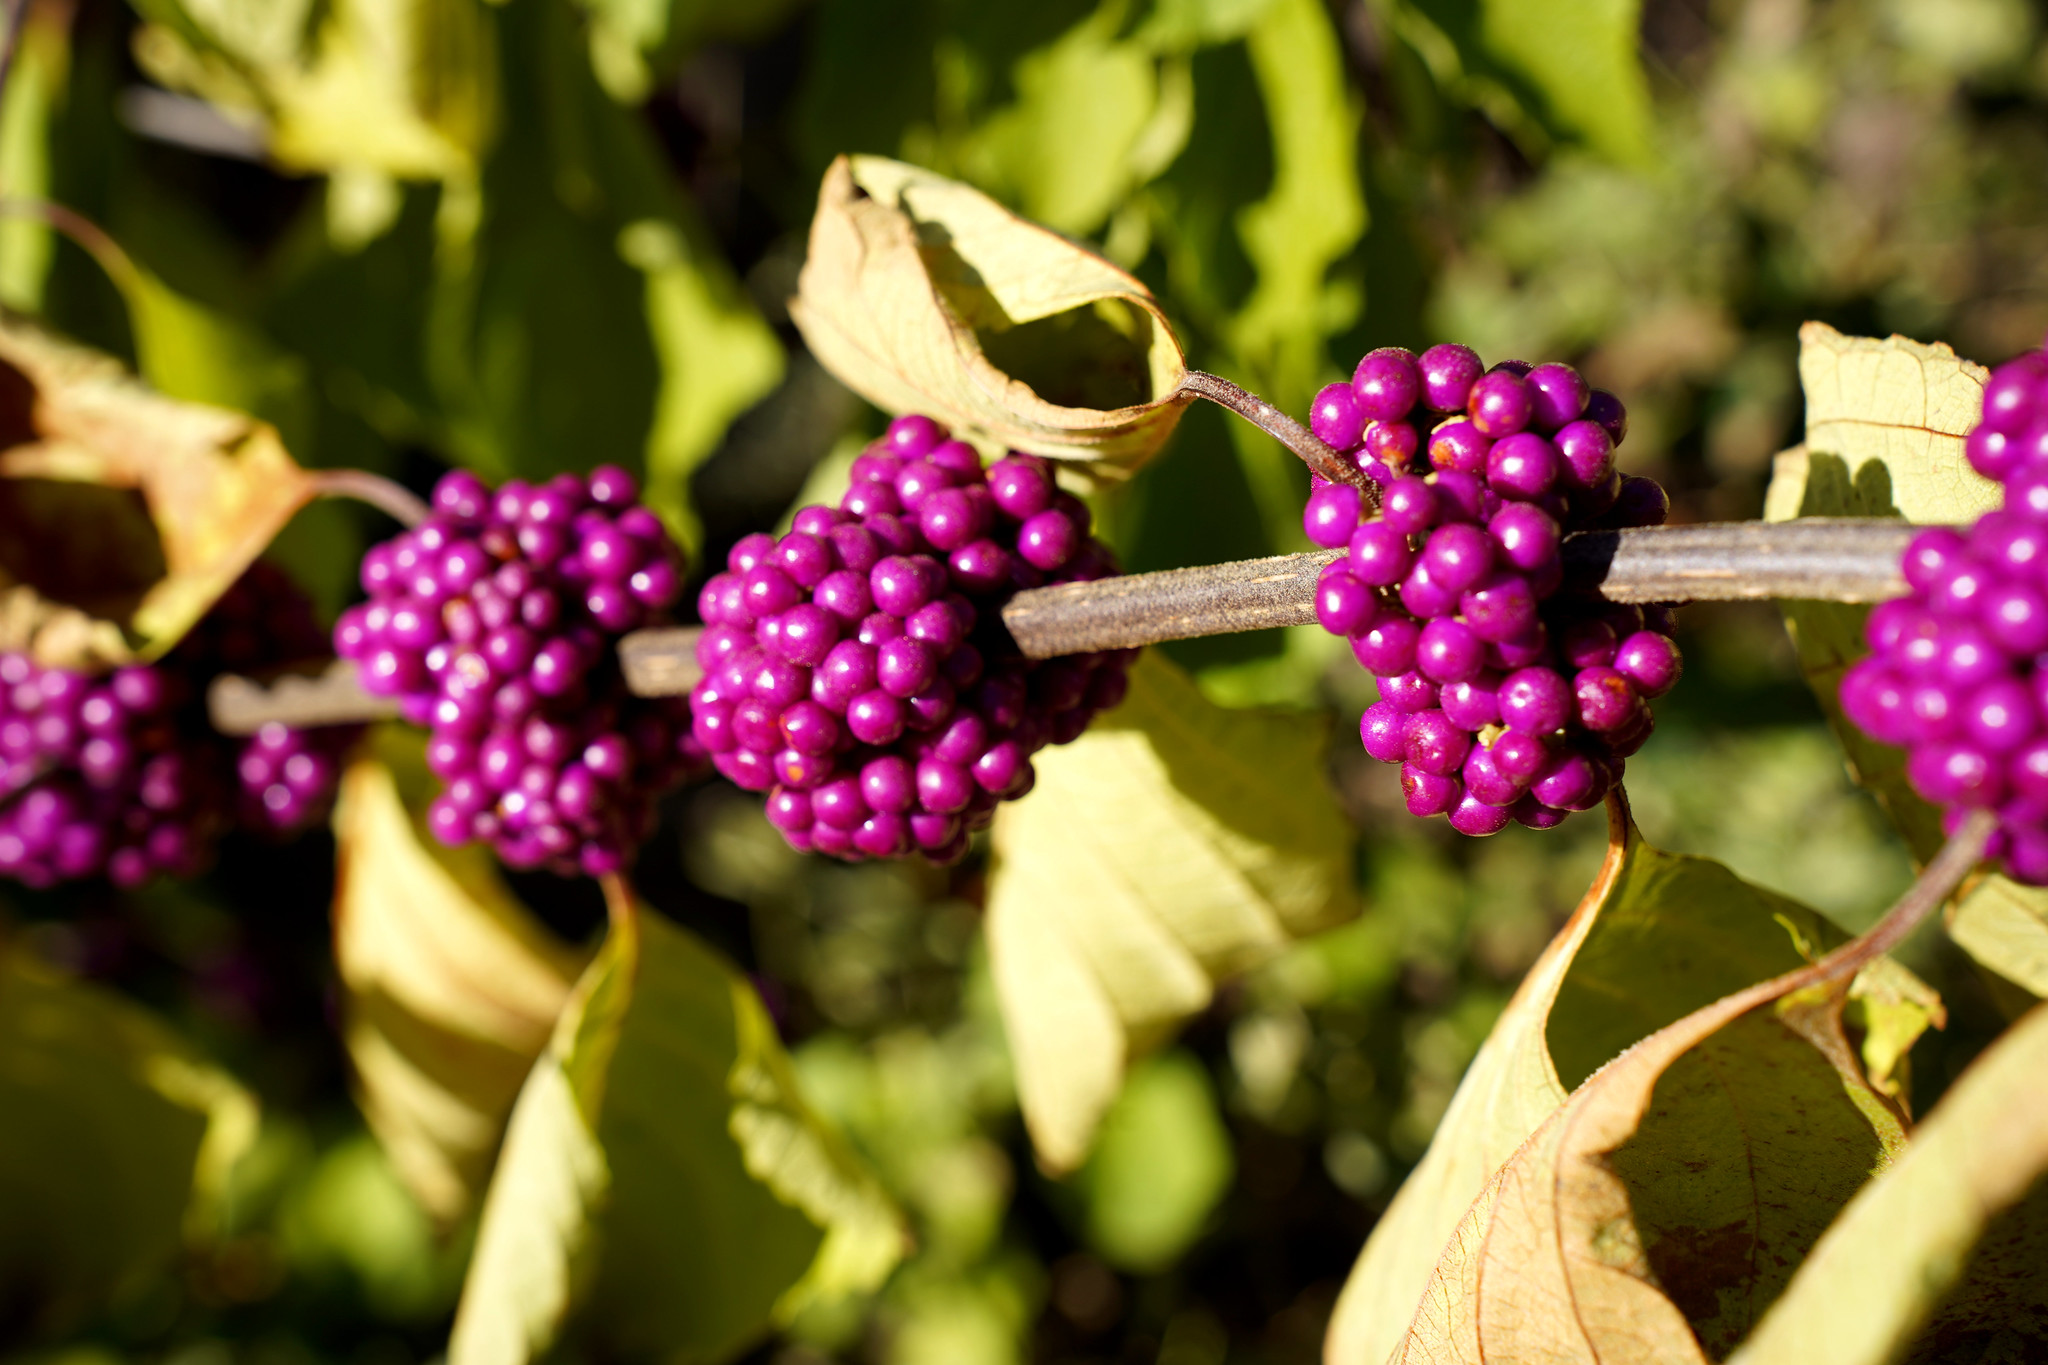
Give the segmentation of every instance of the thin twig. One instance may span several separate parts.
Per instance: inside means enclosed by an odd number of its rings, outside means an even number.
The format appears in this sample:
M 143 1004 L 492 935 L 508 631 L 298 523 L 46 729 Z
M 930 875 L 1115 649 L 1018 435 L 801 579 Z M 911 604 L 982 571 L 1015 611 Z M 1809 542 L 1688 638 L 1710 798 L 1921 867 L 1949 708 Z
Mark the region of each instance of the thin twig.
M 1183 377 L 1179 388 L 1231 410 L 1261 428 L 1295 453 L 1316 475 L 1328 481 L 1348 484 L 1362 490 L 1377 506 L 1378 490 L 1370 478 L 1307 428 L 1270 403 L 1223 378 L 1206 372 L 1188 371 Z
M 431 514 L 428 504 L 403 486 L 383 476 L 360 469 L 345 468 L 313 471 L 310 477 L 321 496 L 350 498 L 378 508 L 405 526 L 416 526 Z
M 361 687 L 354 664 L 338 659 L 317 676 L 285 675 L 268 686 L 236 675 L 221 675 L 210 685 L 207 698 L 209 714 L 215 729 L 225 734 L 240 735 L 253 734 L 270 722 L 297 728 L 326 725 L 357 724 L 398 715 L 397 702 L 372 695 Z
M 1871 929 L 1820 959 L 1813 967 L 1822 979 L 1838 979 L 1902 943 L 1925 918 L 1949 898 L 1963 878 L 1982 860 L 1987 844 L 1997 825 L 1997 814 L 1991 810 L 1979 809 L 1970 812 L 1909 888 Z
M 1849 520 L 1810 519 L 1785 523 L 1748 522 L 1582 533 L 1565 541 L 1566 591 L 1623 602 L 1797 599 L 1863 603 L 1898 596 L 1906 590 L 1899 568 L 1906 541 L 1921 528 L 1891 519 Z M 1023 654 L 1038 658 L 1311 623 L 1318 574 L 1344 552 L 1322 551 L 1019 591 L 1003 608 L 1003 621 Z M 630 690 L 644 696 L 681 695 L 701 676 L 695 659 L 696 627 L 637 631 L 621 640 L 617 653 Z M 316 686 L 299 679 L 280 685 L 296 693 L 286 717 L 257 685 L 235 680 L 215 702 L 214 724 L 227 733 L 249 733 L 270 718 L 297 724 L 320 724 Z M 329 675 L 336 723 L 355 723 L 375 701 L 345 679 Z

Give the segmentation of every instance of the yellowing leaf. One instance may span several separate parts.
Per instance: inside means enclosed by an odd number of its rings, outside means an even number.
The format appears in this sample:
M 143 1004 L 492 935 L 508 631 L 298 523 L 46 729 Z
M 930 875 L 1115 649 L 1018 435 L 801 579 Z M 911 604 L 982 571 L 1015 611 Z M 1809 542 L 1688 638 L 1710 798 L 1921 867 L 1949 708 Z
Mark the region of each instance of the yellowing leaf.
M 108 357 L 65 343 L 20 322 L 0 321 L 0 493 L 15 505 L 0 534 L 0 647 L 31 650 L 45 662 L 90 667 L 155 657 L 170 649 L 316 492 L 314 480 L 290 459 L 273 428 L 239 413 L 172 400 L 147 391 Z M 145 504 L 156 544 L 121 504 L 121 495 L 93 496 L 96 490 L 133 490 Z M 65 552 L 85 556 L 85 570 L 61 558 Z M 80 601 L 79 578 L 98 591 Z
M 135 1289 L 163 1272 L 189 1236 L 206 1232 L 229 1169 L 253 1141 L 257 1125 L 254 1099 L 148 1012 L 111 993 L 67 979 L 17 950 L 0 954 L 0 1137 L 0 1298 L 27 1311 L 19 1325 L 46 1331 L 60 1329 L 122 1289 Z
M 399 1176 L 428 1212 L 446 1225 L 467 1210 L 488 1175 L 513 1100 L 553 1029 L 580 964 L 506 890 L 489 853 L 477 847 L 446 849 L 428 835 L 417 812 L 427 793 L 417 746 L 387 735 L 382 757 L 363 756 L 345 774 L 335 816 L 337 868 L 334 926 L 336 966 L 347 993 L 344 1028 L 365 1116 Z M 410 809 L 392 765 L 402 763 L 414 809 Z
M 842 383 L 889 412 L 925 412 L 981 442 L 1091 463 L 1099 473 L 1122 477 L 1151 456 L 1171 432 L 1187 399 L 1176 392 L 1186 369 L 1182 351 L 1158 305 L 1140 282 L 1083 247 L 1013 215 L 977 190 L 899 162 L 865 156 L 836 159 L 825 176 L 792 315 L 814 354 Z
M 1902 1124 L 1862 1077 L 1839 1026 L 1845 978 L 1862 964 L 1853 952 L 1736 992 L 1651 1034 L 1588 1078 L 1491 1179 L 1454 1232 L 1393 1361 L 1495 1360 L 1704 1362 L 1722 1357 L 1748 1332 L 1836 1213 L 1903 1144 Z
M 621 901 L 605 944 L 581 978 L 516 1103 L 484 1212 L 449 1351 L 450 1365 L 495 1365 L 534 1359 L 555 1340 L 572 1305 L 590 1300 L 592 1331 L 618 1351 L 692 1359 L 724 1359 L 811 1300 L 875 1287 L 894 1264 L 903 1242 L 896 1216 L 872 1179 L 802 1105 L 774 1030 L 748 983 L 688 934 Z
M 1034 792 L 998 813 L 987 925 L 994 976 L 1017 1070 L 1020 1101 L 1042 1165 L 1055 1172 L 1076 1167 L 1121 1085 L 1126 1066 L 1209 1002 L 1216 981 L 1267 959 L 1293 940 L 1355 914 L 1350 831 L 1324 776 L 1325 727 L 1309 717 L 1216 708 L 1174 665 L 1150 651 L 1132 668 L 1130 697 L 1074 743 L 1040 753 Z
M 1775 522 L 1806 516 L 1900 516 L 1915 523 L 1968 523 L 2000 502 L 2000 487 L 1969 468 L 1962 440 L 1978 420 L 1988 371 L 1938 344 L 1845 337 L 1823 324 L 1810 322 L 1801 328 L 1801 376 L 1807 398 L 1807 440 L 1777 457 L 1764 517 Z M 1843 672 L 1867 652 L 1862 631 L 1869 608 L 1817 602 L 1782 603 L 1804 671 L 1860 782 L 1870 790 L 1919 858 L 1929 857 L 1942 841 L 1937 811 L 1914 793 L 1905 779 L 1903 751 L 1875 742 L 1847 722 L 1836 696 Z M 2048 894 L 1992 873 L 1976 880 L 1948 912 L 1951 936 L 1981 962 L 2038 994 L 2048 994 Z
M 1718 863 L 1664 852 L 1643 842 L 1621 809 L 1611 808 L 1608 858 L 1580 906 L 1530 971 L 1467 1072 L 1425 1156 L 1379 1221 L 1337 1304 L 1326 1355 L 1332 1365 L 1384 1361 L 1400 1342 L 1419 1306 L 1449 1304 L 1461 1291 L 1437 1280 L 1440 1255 L 1449 1256 L 1483 1225 L 1468 1222 L 1495 1197 L 1499 1172 L 1582 1084 L 1631 1046 L 1687 1014 L 1759 981 L 1801 967 L 1806 949 L 1831 945 L 1841 935 L 1812 910 L 1742 882 Z M 1905 970 L 1882 958 L 1865 969 L 1871 995 L 1886 989 L 1938 1010 L 1938 999 Z M 1716 1133 L 1709 1094 L 1701 1128 Z
M 2039 1359 L 2048 1349 L 2048 1186 L 2048 1085 L 2048 1006 L 2037 1007 L 1979 1057 L 1935 1107 L 1891 1166 L 1862 1190 L 1814 1247 L 1754 1333 L 1729 1359 L 1731 1365 L 1880 1365 L 1900 1359 L 1947 1359 L 1964 1342 L 1996 1343 L 1981 1359 Z

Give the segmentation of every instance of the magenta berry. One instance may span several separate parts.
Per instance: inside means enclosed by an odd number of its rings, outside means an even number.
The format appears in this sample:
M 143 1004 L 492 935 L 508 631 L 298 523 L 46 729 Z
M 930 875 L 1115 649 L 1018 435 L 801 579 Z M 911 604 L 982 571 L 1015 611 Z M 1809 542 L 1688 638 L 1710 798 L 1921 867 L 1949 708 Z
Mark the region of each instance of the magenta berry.
M 1414 360 L 1402 352 L 1378 351 L 1361 362 L 1352 388 L 1372 405 L 1362 438 L 1369 471 L 1383 487 L 1378 514 L 1322 485 L 1312 495 L 1303 523 L 1316 544 L 1346 551 L 1318 582 L 1317 616 L 1377 678 L 1382 699 L 1361 718 L 1360 743 L 1377 760 L 1403 763 L 1403 785 L 1411 811 L 1448 815 L 1460 832 L 1489 835 L 1512 821 L 1543 829 L 1599 801 L 1654 727 L 1646 701 L 1670 690 L 1682 669 L 1667 613 L 1561 598 L 1563 539 L 1573 529 L 1657 524 L 1669 505 L 1652 480 L 1625 479 L 1613 466 L 1627 416 L 1614 396 L 1590 388 L 1569 365 L 1506 362 L 1487 372 L 1469 348 L 1438 345 Z M 2001 594 L 1999 627 L 2018 639 L 2048 628 L 2048 587 L 2040 599 Z M 2039 524 L 2015 520 L 2039 537 L 2013 539 L 2015 555 L 2048 557 L 2048 492 Z M 1944 677 L 1975 667 L 1975 658 L 1929 654 L 1923 668 Z M 1992 601 L 1980 580 L 1957 578 L 1948 595 L 1982 602 Z M 1411 437 L 1419 427 L 1429 431 L 1420 462 Z M 1412 395 L 1402 385 L 1411 363 L 1417 381 Z M 1959 701 L 1944 724 L 1962 726 Z

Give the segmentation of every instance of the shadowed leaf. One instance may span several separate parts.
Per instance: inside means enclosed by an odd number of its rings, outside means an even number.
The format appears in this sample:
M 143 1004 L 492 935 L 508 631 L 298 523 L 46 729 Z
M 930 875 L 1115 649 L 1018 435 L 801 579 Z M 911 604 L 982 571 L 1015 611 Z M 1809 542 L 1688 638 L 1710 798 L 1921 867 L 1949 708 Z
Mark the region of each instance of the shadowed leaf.
M 149 1013 L 115 995 L 62 977 L 20 951 L 0 951 L 0 1139 L 0 1301 L 8 1305 L 10 1324 L 59 1329 L 121 1290 L 135 1290 L 163 1273 L 187 1238 L 207 1231 L 229 1170 L 253 1141 L 258 1121 L 254 1099 Z
M 1150 457 L 1170 434 L 1187 399 L 1174 396 L 1185 368 L 1180 345 L 1145 285 L 1083 247 L 1011 214 L 979 191 L 900 162 L 861 155 L 836 159 L 825 176 L 792 314 L 814 354 L 842 383 L 889 412 L 925 411 L 975 440 L 1061 458 L 1091 461 L 1099 472 L 1120 477 Z M 1067 318 L 1057 348 L 1021 352 L 1036 364 L 1027 379 L 1001 369 L 990 352 L 1026 343 L 1012 334 Z M 1125 400 L 1112 409 L 1073 405 L 1103 369 L 1129 375 Z
M 1486 1213 L 1523 1145 L 1626 1050 L 1693 1011 L 1803 964 L 1802 946 L 1825 947 L 1841 938 L 1820 915 L 1744 882 L 1714 862 L 1664 852 L 1642 842 L 1622 812 L 1610 811 L 1610 854 L 1586 898 L 1529 973 L 1464 1078 L 1427 1153 L 1376 1227 L 1338 1303 L 1326 1359 L 1346 1365 L 1385 1360 L 1403 1340 L 1419 1305 L 1445 1322 L 1469 1310 L 1459 1275 L 1476 1272 Z M 1654 1125 L 1661 1147 L 1638 1147 L 1624 1163 L 1621 1177 L 1646 1198 L 1667 1193 L 1657 1171 L 1693 1127 L 1725 1144 L 1730 1098 L 1690 1071 L 1658 1100 L 1673 1116 Z M 1719 1319 L 1718 1288 L 1690 1304 L 1703 1324 Z M 1687 1214 L 1680 1209 L 1664 1221 L 1684 1227 Z M 1813 1066 L 1795 1049 L 1793 1060 L 1810 1073 Z M 1904 973 L 1881 959 L 1873 970 Z
M 1355 914 L 1350 831 L 1324 776 L 1325 725 L 1309 717 L 1216 708 L 1182 672 L 1153 651 L 1132 668 L 1130 696 L 1077 741 L 1036 755 L 1037 784 L 1027 799 L 1002 806 L 997 817 L 987 928 L 995 978 L 1017 1068 L 1020 1100 L 1041 1164 L 1054 1172 L 1081 1162 L 1129 1064 L 1209 1003 L 1216 981 L 1269 958 L 1293 940 Z
M 344 1029 L 365 1116 L 402 1179 L 427 1211 L 446 1225 L 467 1210 L 488 1175 L 513 1099 L 548 1038 L 579 968 L 581 957 L 553 939 L 505 889 L 490 853 L 480 847 L 444 848 L 427 833 L 421 816 L 430 784 L 415 743 L 386 730 L 376 756 L 361 757 L 345 774 L 335 815 L 337 878 L 334 924 L 336 966 L 346 992 Z
M 1732 1365 L 1882 1365 L 1893 1360 L 2032 1360 L 2048 1352 L 2048 1121 L 2048 1006 L 2037 1007 L 1975 1061 L 1929 1114 L 1892 1166 L 1859 1192 L 1813 1249 L 1755 1332 L 1729 1359 Z

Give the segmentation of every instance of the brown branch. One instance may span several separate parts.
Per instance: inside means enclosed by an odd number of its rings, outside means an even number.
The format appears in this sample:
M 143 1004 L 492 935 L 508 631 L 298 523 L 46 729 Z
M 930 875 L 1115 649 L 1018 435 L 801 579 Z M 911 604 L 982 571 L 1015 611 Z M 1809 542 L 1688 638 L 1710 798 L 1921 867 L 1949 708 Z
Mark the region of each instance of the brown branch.
M 1896 520 L 1807 520 L 1784 523 L 1745 522 L 1582 533 L 1565 541 L 1566 591 L 1626 602 L 1787 599 L 1874 603 L 1906 591 L 1899 567 L 1905 544 L 1920 528 Z M 1344 552 L 1326 550 L 1020 591 L 1003 607 L 1003 621 L 1023 654 L 1040 658 L 1314 622 L 1314 591 L 1320 570 Z M 243 679 L 222 678 L 210 698 L 215 727 L 227 733 L 250 733 L 272 718 L 296 725 L 350 723 L 392 713 L 392 708 L 362 692 L 344 665 L 319 680 L 287 679 L 268 691 Z M 617 654 L 629 688 L 640 696 L 680 695 L 701 676 L 694 656 L 698 627 L 637 631 L 621 640 Z
M 1267 401 L 1216 375 L 1190 370 L 1183 376 L 1179 389 L 1228 408 L 1268 433 L 1296 454 L 1316 475 L 1328 481 L 1349 484 L 1364 492 L 1375 507 L 1378 503 L 1378 487 L 1370 478 L 1306 427 Z

